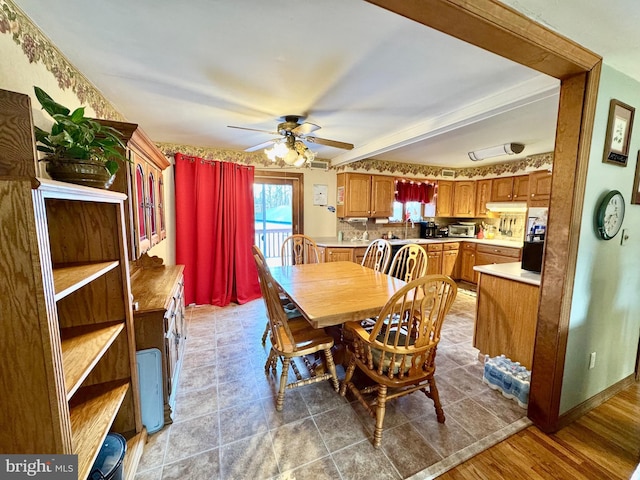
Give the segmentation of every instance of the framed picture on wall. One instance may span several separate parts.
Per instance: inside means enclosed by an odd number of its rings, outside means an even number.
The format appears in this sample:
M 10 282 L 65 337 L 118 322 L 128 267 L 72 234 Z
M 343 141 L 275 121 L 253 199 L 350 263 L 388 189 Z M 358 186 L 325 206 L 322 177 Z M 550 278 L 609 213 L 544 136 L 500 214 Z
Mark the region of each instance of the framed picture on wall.
M 630 203 L 633 204 L 640 204 L 640 149 L 638 152 L 637 159 L 633 189 L 631 196 Z
M 635 108 L 621 102 L 611 98 L 603 158 L 603 162 L 626 167 L 628 158 L 630 141 L 634 118 Z

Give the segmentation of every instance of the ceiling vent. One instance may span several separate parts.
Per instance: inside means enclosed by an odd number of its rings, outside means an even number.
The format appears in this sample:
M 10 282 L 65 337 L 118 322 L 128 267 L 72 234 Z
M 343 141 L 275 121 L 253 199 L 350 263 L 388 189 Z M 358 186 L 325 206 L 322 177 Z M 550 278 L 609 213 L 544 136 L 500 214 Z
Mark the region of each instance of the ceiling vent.
M 327 171 L 329 168 L 329 162 L 327 161 L 314 160 L 310 162 L 309 163 L 309 167 L 312 169 L 319 169 Z
M 454 170 L 450 170 L 445 169 L 441 170 L 441 176 L 445 178 L 455 178 L 455 172 Z

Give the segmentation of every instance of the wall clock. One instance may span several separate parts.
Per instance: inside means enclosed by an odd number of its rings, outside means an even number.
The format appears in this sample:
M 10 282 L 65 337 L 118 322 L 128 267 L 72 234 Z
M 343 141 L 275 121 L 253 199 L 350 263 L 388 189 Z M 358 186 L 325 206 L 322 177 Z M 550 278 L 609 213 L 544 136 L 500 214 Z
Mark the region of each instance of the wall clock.
M 625 208 L 624 199 L 621 193 L 615 190 L 608 192 L 596 208 L 596 222 L 597 232 L 600 237 L 605 240 L 610 240 L 617 234 L 621 227 L 624 218 Z

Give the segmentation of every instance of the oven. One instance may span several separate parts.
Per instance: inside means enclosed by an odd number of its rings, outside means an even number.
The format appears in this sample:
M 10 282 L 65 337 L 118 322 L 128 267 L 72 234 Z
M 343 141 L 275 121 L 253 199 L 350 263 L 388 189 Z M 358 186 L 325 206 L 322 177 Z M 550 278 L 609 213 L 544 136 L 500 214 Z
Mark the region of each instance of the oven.
M 448 226 L 448 235 L 451 237 L 464 237 L 471 238 L 475 237 L 475 224 L 465 225 L 467 224 L 453 224 Z

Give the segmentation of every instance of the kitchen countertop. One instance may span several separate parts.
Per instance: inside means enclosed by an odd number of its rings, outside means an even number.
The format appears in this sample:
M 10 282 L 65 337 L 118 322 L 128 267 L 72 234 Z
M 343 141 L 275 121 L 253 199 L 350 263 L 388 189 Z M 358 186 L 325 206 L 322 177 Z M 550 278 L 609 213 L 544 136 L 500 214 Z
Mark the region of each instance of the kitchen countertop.
M 408 243 L 429 244 L 456 242 L 467 242 L 515 248 L 522 248 L 524 242 L 515 240 L 491 239 L 482 239 L 463 237 L 442 237 L 444 238 L 423 239 L 425 238 L 403 239 L 399 239 L 387 240 L 393 245 L 403 245 Z M 319 247 L 343 247 L 347 248 L 366 247 L 374 240 L 363 241 L 361 240 L 353 241 L 348 240 L 338 241 L 337 237 L 322 237 L 313 239 Z
M 482 274 L 486 274 L 533 285 L 540 286 L 540 282 L 541 274 L 534 272 L 525 270 L 521 268 L 521 262 L 514 262 L 512 263 L 492 264 L 488 265 L 474 266 L 473 269 Z

